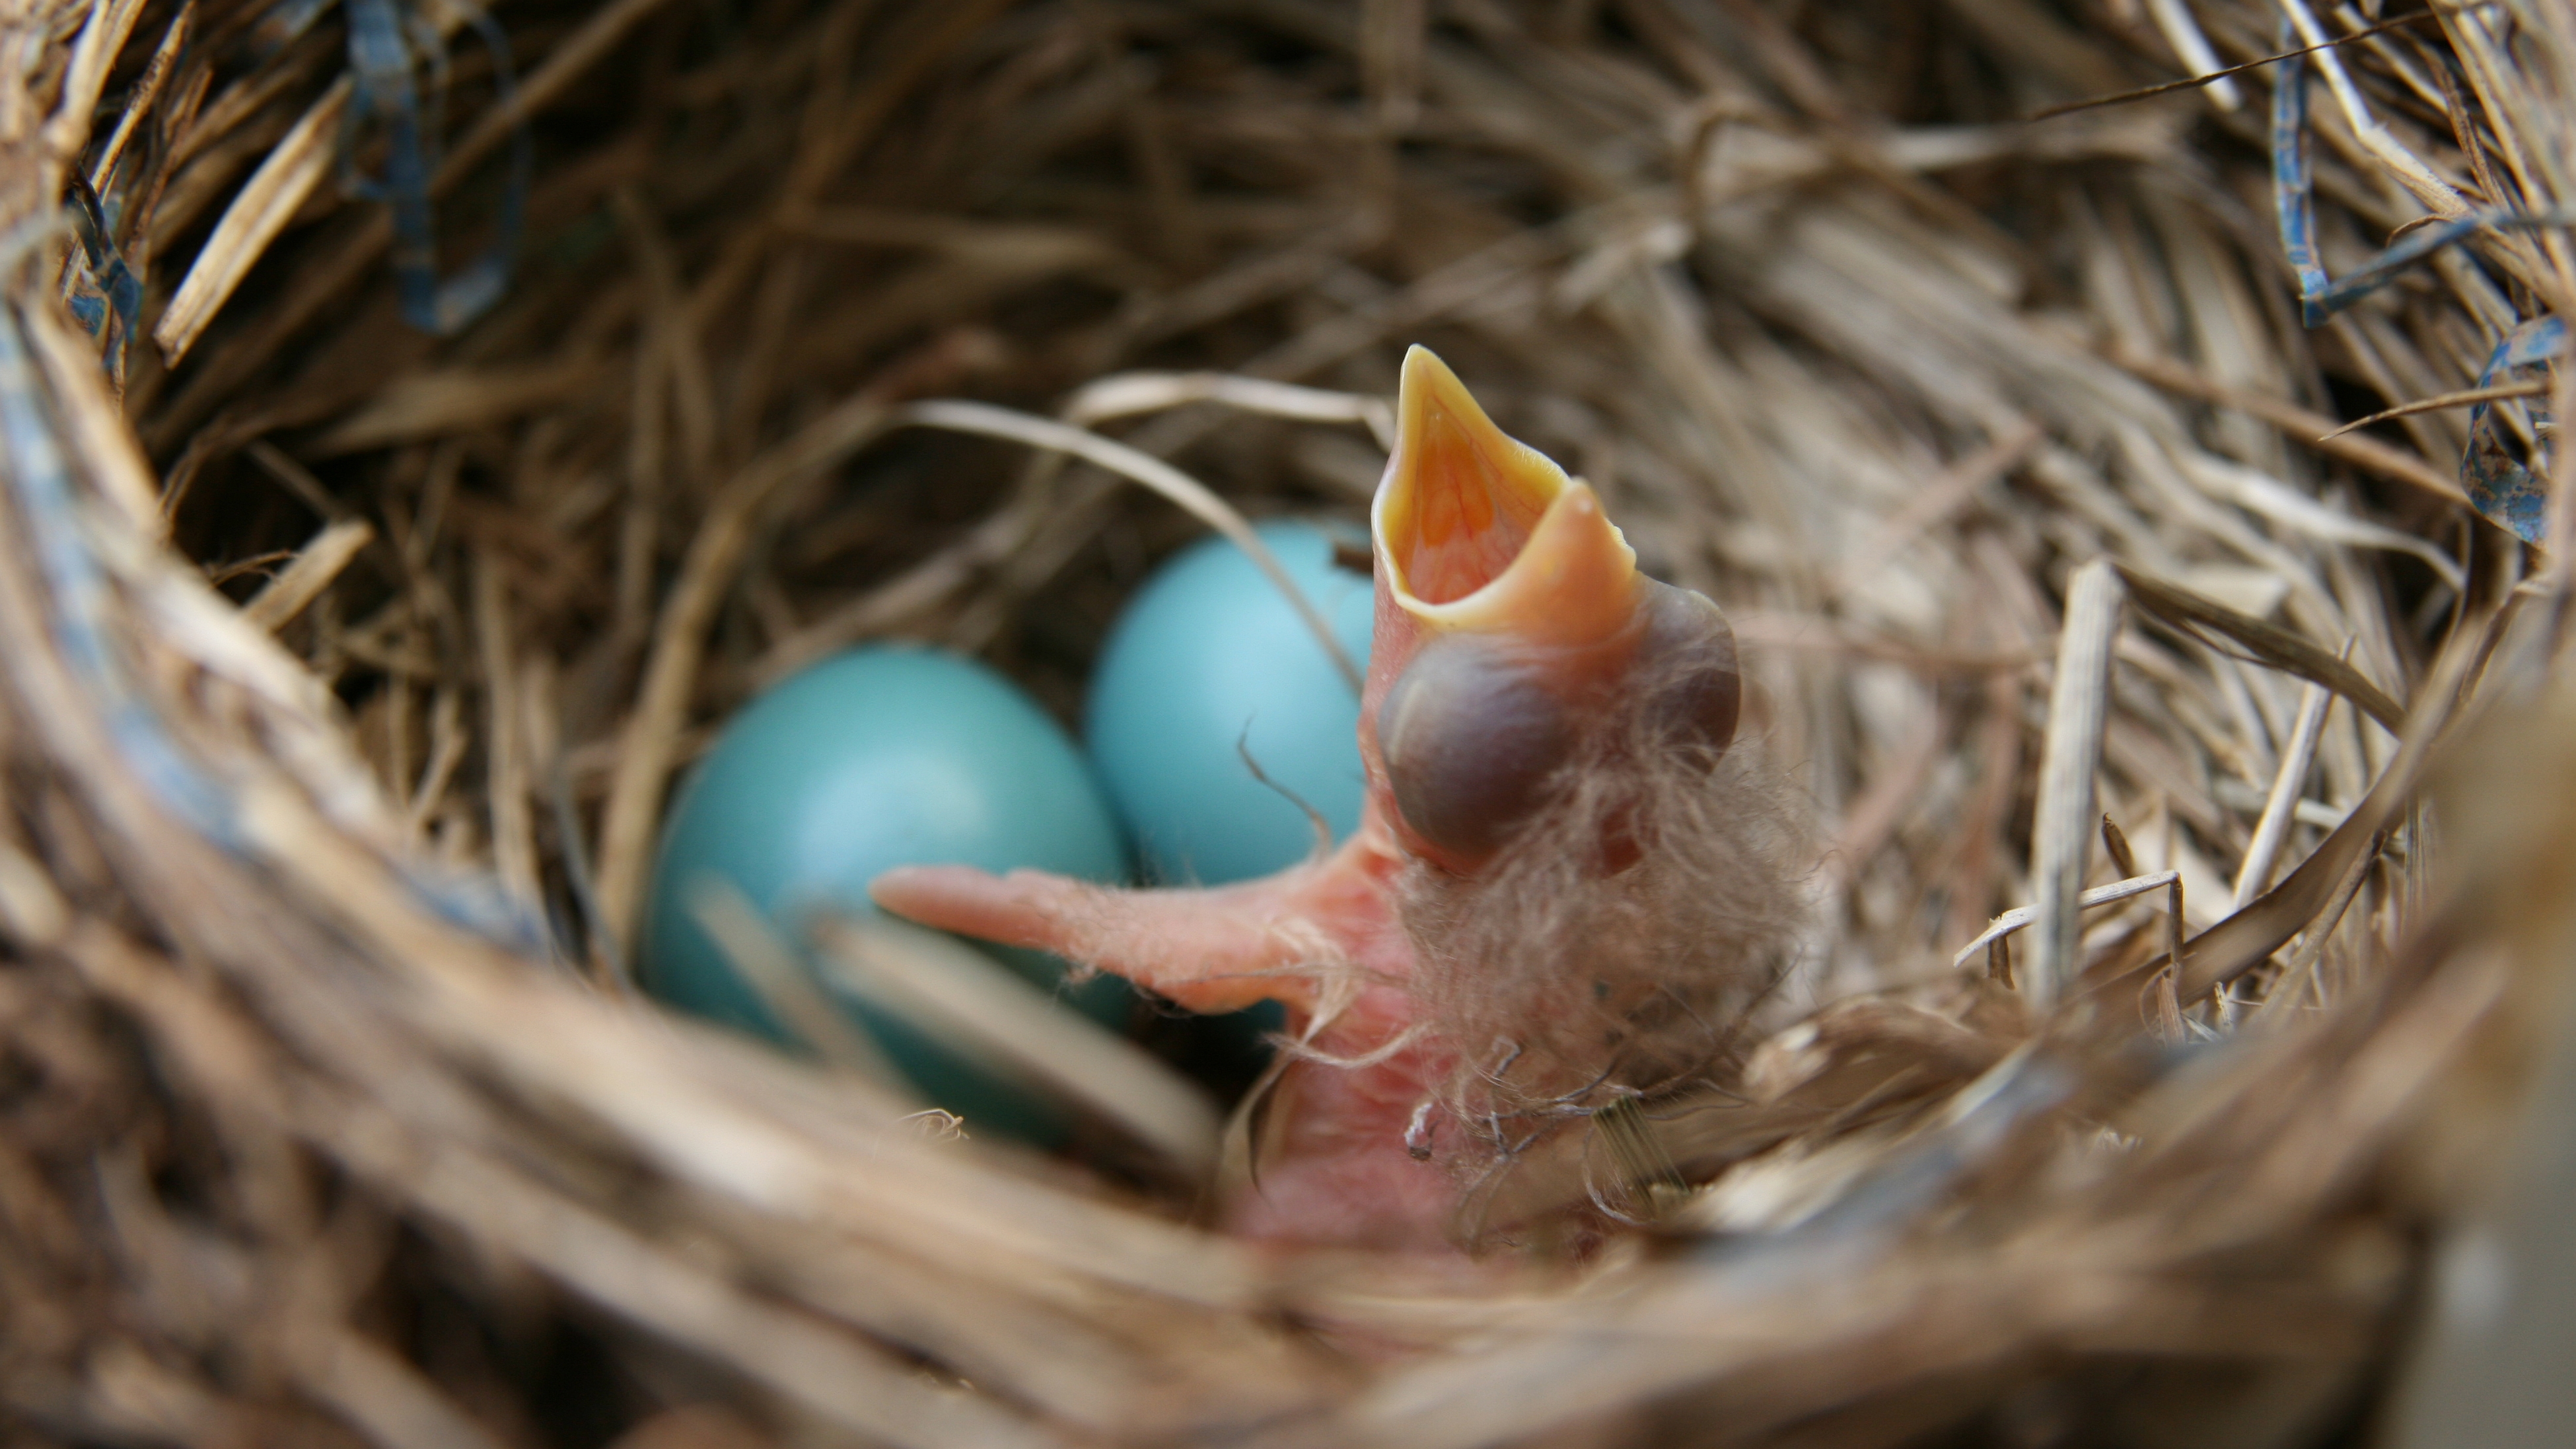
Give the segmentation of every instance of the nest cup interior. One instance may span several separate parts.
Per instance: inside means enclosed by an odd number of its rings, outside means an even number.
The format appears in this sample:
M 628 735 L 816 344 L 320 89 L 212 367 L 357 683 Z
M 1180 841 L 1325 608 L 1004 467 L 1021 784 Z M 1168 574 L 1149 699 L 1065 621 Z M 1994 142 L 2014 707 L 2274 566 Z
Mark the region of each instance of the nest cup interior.
M 2493 703 L 2555 689 L 2557 566 L 2505 526 L 2547 517 L 2548 318 L 2572 287 L 2562 240 L 2576 29 L 2539 3 L 2398 24 L 2291 3 L 1221 3 L 521 0 L 499 5 L 37 4 L 40 66 L 8 80 L 10 221 L 83 213 L 14 253 L 0 430 L 12 467 L 0 561 L 11 814 L 0 866 L 0 1214 L 25 1228 L 0 1249 L 0 1404 L 70 1439 L 360 1438 L 388 1444 L 962 1443 L 2092 1442 L 2142 1426 L 2225 1424 L 2231 1445 L 2342 1443 L 2384 1420 L 2438 1230 L 2502 1131 L 2556 1000 L 2535 964 L 2568 942 L 2570 730 L 2480 723 Z M 762 689 L 852 644 L 919 640 L 990 662 L 1068 725 L 1120 604 L 1207 522 L 1128 470 L 1053 449 L 1068 430 L 1168 462 L 1243 517 L 1366 518 L 1404 347 L 1435 346 L 1502 426 L 1596 487 L 1647 573 L 1724 605 L 1746 664 L 1741 748 L 1788 777 L 1816 838 L 1785 973 L 1707 1076 L 1589 1124 L 1479 1198 L 1496 1222 L 1587 1224 L 1485 1237 L 1475 1258 L 1252 1249 L 1192 1225 L 1208 1184 L 1102 1127 L 1069 1154 L 945 1138 L 850 1063 L 789 1056 L 655 1009 L 628 969 L 663 810 L 719 725 Z M 2465 768 L 2438 836 L 2427 784 L 2472 728 L 2521 729 L 2515 789 Z M 2350 279 L 2429 218 L 2490 217 L 2345 303 L 2292 264 Z M 2318 56 L 2034 123 L 2035 112 L 2276 54 L 2283 11 Z M 1248 1075 L 1179 1023 L 1141 1016 L 1134 1032 L 1222 1098 Z M 409 62 L 352 82 L 352 27 Z

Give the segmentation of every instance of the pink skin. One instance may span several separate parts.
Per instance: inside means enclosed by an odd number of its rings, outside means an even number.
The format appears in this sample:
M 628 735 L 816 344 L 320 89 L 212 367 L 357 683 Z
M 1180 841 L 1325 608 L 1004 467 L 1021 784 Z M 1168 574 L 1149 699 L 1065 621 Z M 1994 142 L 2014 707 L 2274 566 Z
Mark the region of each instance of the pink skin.
M 1394 887 L 1415 860 L 1463 876 L 1477 863 L 1448 856 L 1405 827 L 1390 787 L 1376 728 L 1381 703 L 1423 644 L 1440 631 L 1468 632 L 1546 663 L 1553 687 L 1569 697 L 1606 697 L 1639 637 L 1642 606 L 1629 557 L 1589 492 L 1495 430 L 1445 367 L 1417 348 L 1406 362 L 1400 433 L 1377 508 L 1375 632 L 1358 733 L 1368 784 L 1361 827 L 1333 853 L 1263 880 L 1211 889 L 1116 889 L 1021 869 L 1001 878 L 964 866 L 918 866 L 886 872 L 870 888 L 880 906 L 929 926 L 1054 954 L 1123 977 L 1192 1011 L 1219 1012 L 1274 999 L 1309 1055 L 1286 1068 L 1267 1103 L 1251 1183 L 1220 1206 L 1224 1227 L 1249 1239 L 1386 1248 L 1441 1249 L 1458 1234 L 1459 1185 L 1428 1150 L 1415 1119 L 1458 1062 L 1453 1049 L 1416 1029 L 1415 947 L 1399 921 Z M 1442 594 L 1484 594 L 1484 600 L 1405 601 L 1389 560 L 1437 566 Z M 1532 547 L 1534 507 L 1561 500 L 1554 542 Z M 1531 567 L 1509 587 L 1486 588 L 1528 556 Z M 1459 557 L 1491 556 L 1492 577 L 1478 578 Z

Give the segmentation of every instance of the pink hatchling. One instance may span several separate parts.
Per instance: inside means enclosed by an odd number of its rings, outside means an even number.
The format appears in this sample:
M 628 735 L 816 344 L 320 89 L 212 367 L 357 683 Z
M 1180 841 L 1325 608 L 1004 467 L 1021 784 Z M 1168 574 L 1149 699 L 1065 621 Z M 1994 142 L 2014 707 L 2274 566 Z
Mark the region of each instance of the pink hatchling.
M 1291 1018 L 1282 1064 L 1248 1119 L 1250 1170 L 1229 1187 L 1221 1212 L 1228 1229 L 1255 1239 L 1381 1247 L 1437 1247 L 1516 1227 L 1489 1219 L 1492 1190 L 1516 1156 L 1614 1101 L 1724 1074 L 1745 1006 L 1776 977 L 1795 897 L 1791 868 L 1801 838 L 1780 788 L 1734 742 L 1742 688 L 1732 630 L 1708 598 L 1646 578 L 1591 487 L 1498 430 L 1443 362 L 1416 346 L 1402 365 L 1397 442 L 1374 501 L 1375 632 L 1359 727 L 1368 798 L 1359 830 L 1336 851 L 1263 880 L 1218 888 L 1121 890 L 1025 870 L 1000 878 L 963 866 L 904 867 L 877 878 L 873 897 L 888 910 L 943 929 L 1053 952 L 1204 1012 L 1281 1001 Z

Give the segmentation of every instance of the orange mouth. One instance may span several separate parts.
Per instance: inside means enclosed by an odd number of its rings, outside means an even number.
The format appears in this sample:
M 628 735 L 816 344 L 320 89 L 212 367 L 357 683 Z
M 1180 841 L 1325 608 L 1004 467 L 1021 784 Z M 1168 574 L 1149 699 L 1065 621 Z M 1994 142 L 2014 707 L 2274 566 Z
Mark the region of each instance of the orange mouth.
M 1374 506 L 1372 522 L 1394 600 L 1426 627 L 1510 632 L 1540 643 L 1581 644 L 1604 639 L 1630 622 L 1636 581 L 1633 553 L 1605 517 L 1591 488 L 1493 424 L 1449 367 L 1418 345 L 1406 355 L 1398 404 L 1398 441 Z
M 1481 417 L 1462 420 L 1435 395 L 1426 399 L 1416 447 L 1408 509 L 1393 506 L 1390 533 L 1409 542 L 1397 559 L 1414 596 L 1430 604 L 1448 603 L 1468 596 L 1500 576 L 1521 552 L 1557 489 L 1531 486 L 1536 480 L 1503 466 L 1503 459 L 1475 435 L 1474 423 L 1493 428 Z

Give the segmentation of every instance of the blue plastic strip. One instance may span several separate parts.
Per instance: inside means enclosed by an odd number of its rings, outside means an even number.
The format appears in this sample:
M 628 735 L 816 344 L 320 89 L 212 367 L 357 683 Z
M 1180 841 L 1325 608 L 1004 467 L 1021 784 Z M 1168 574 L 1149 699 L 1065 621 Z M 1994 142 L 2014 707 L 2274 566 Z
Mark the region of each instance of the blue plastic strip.
M 2393 281 L 2405 268 L 2442 248 L 2484 231 L 2564 226 L 2576 218 L 2565 212 L 2535 214 L 2495 208 L 2420 228 L 2339 280 L 2328 276 L 2316 246 L 2312 167 L 2308 149 L 2307 66 L 2295 62 L 2275 80 L 2270 125 L 2274 204 L 2284 252 L 2297 278 L 2304 324 L 2312 328 Z M 2461 472 L 2464 490 L 2479 513 L 2530 543 L 2540 543 L 2546 527 L 2548 452 L 2545 441 L 2534 445 L 2536 470 L 2511 447 L 2492 402 L 2473 406 Z M 2496 349 L 2479 378 L 2481 388 L 2539 372 L 2567 348 L 2567 329 L 2558 317 L 2526 320 Z M 2545 404 L 2527 404 L 2522 411 L 2537 438 L 2544 438 L 2550 421 Z M 2279 34 L 2287 50 L 2294 38 L 2285 22 Z
M 52 604 L 54 635 L 62 657 L 101 706 L 108 741 L 152 796 L 187 828 L 231 853 L 251 854 L 232 791 L 189 756 L 131 681 L 125 660 L 106 628 L 111 586 L 89 548 L 65 457 L 55 437 L 53 416 L 42 395 L 16 309 L 0 299 L 0 453 L 0 472 L 16 494 Z M 417 863 L 404 863 L 401 876 L 416 898 L 435 915 L 509 949 L 532 955 L 557 954 L 545 923 L 520 907 L 487 876 L 421 870 Z
M 369 181 L 347 172 L 351 192 L 389 205 L 395 233 L 393 249 L 398 295 L 407 322 L 441 337 L 461 331 L 498 301 L 508 286 L 523 225 L 532 164 L 531 146 L 523 118 L 513 128 L 509 173 L 491 248 L 452 276 L 442 278 L 438 269 L 436 223 L 428 186 L 436 165 L 434 126 L 424 126 L 420 93 L 414 82 L 415 56 L 397 0 L 347 0 L 348 46 L 357 93 L 344 132 L 344 167 L 352 166 L 357 129 L 371 119 L 384 124 L 388 149 L 383 178 Z M 477 10 L 469 22 L 493 58 L 497 106 L 514 109 L 518 95 L 507 37 L 489 15 Z M 433 35 L 421 46 L 434 70 L 443 69 L 443 56 Z
M 2549 500 L 2545 481 L 2550 471 L 2551 415 L 2544 399 L 2509 400 L 2507 406 L 2520 402 L 2534 442 L 2527 462 L 2490 401 L 2474 404 L 2469 415 L 2469 440 L 2460 466 L 2464 488 L 2475 507 L 2484 516 L 2528 543 L 2539 544 L 2545 536 Z M 2480 389 L 2547 375 L 2549 362 L 2567 353 L 2569 332 L 2561 317 L 2550 316 L 2526 321 L 2511 332 L 2490 357 L 2478 380 Z
M 2306 68 L 2295 62 L 2275 77 L 2270 125 L 2273 201 L 2284 251 L 2298 281 L 2304 311 L 2309 299 L 2325 293 L 2330 284 L 2314 243 L 2313 179 L 2307 139 Z M 2323 320 L 2312 313 L 2303 319 L 2311 328 Z
M 56 441 L 51 416 L 41 397 L 15 309 L 0 302 L 0 447 L 5 447 L 9 475 L 26 518 L 54 607 L 56 639 L 66 663 L 87 682 L 103 706 L 110 740 L 148 790 L 195 831 L 229 848 L 239 848 L 241 836 L 227 796 L 189 762 L 128 684 L 103 624 L 109 585 L 82 538 L 66 461 Z
M 76 269 L 67 303 L 77 321 L 102 343 L 102 362 L 112 386 L 122 390 L 130 341 L 139 328 L 142 287 L 113 241 L 113 229 L 96 193 L 76 171 L 72 178 L 74 228 L 82 249 L 81 263 Z
M 2312 169 L 2308 147 L 2307 66 L 2294 61 L 2274 82 L 2270 132 L 2275 210 L 2284 250 L 2298 280 L 2303 321 L 2311 329 L 2394 280 L 2404 269 L 2432 253 L 2483 231 L 2527 229 L 2566 225 L 2572 218 L 2564 213 L 2535 214 L 2505 209 L 2489 209 L 2418 229 L 2342 279 L 2329 279 L 2316 245 Z M 2280 44 L 2288 49 L 2294 38 L 2284 25 Z

